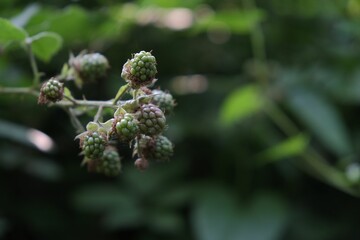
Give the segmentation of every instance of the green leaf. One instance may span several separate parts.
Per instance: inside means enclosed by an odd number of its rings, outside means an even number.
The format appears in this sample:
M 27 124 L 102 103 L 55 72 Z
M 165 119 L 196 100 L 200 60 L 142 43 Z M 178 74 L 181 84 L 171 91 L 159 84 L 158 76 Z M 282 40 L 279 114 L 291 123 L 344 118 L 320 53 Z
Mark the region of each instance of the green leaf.
M 8 20 L 3 18 L 0 18 L 0 32 L 1 30 L 0 39 L 0 43 L 4 44 L 5 45 L 12 41 L 23 41 L 26 39 L 27 35 L 27 34 L 24 29 L 18 27 L 12 23 Z
M 297 89 L 297 91 L 293 91 L 289 96 L 288 102 L 290 107 L 300 120 L 302 120 L 307 127 L 314 133 L 323 144 L 339 156 L 343 156 L 352 152 L 352 150 L 350 138 L 346 129 L 345 124 L 336 108 L 324 98 L 321 95 L 310 92 L 303 89 Z
M 137 200 L 130 194 L 121 190 L 120 188 L 110 184 L 98 184 L 96 185 L 89 185 L 77 191 L 73 198 L 73 205 L 80 210 L 88 212 L 100 213 L 104 215 L 102 224 L 109 229 L 116 229 L 120 227 L 131 226 L 137 225 L 142 219 L 142 208 L 138 204 Z
M 126 85 L 121 86 L 118 91 L 114 100 L 114 104 L 116 104 L 118 100 L 120 100 L 123 95 L 128 91 L 130 86 L 129 84 L 124 84 Z
M 229 30 L 235 33 L 247 33 L 251 31 L 264 17 L 264 12 L 257 10 L 248 10 L 246 11 L 232 10 L 230 11 L 225 11 L 214 13 L 216 14 L 209 15 L 198 21 L 195 26 L 194 26 L 196 30 L 201 31 L 207 31 L 212 29 L 216 30 L 220 28 L 225 28 L 225 30 Z
M 94 185 L 89 185 L 77 191 L 73 199 L 73 204 L 79 209 L 83 211 L 96 212 L 101 212 L 106 210 L 110 210 L 116 207 L 126 206 L 127 205 L 131 205 L 134 200 L 130 195 L 125 192 L 121 191 L 119 188 L 114 185 L 108 184 L 98 184 Z
M 250 115 L 260 111 L 264 105 L 264 102 L 259 87 L 255 85 L 249 85 L 236 90 L 229 95 L 225 101 L 221 109 L 220 117 L 222 122 L 227 125 L 233 124 L 233 123 L 241 120 Z
M 140 5 L 145 6 L 152 6 L 165 8 L 169 8 L 184 7 L 193 8 L 198 6 L 205 0 L 140 0 L 139 3 Z
M 61 49 L 62 43 L 62 39 L 60 35 L 56 33 L 52 32 L 42 32 L 32 37 L 31 36 L 32 45 L 32 49 L 35 55 L 36 56 L 40 59 L 44 61 L 48 61 Z
M 287 210 L 285 202 L 277 196 L 266 194 L 262 194 L 255 197 L 251 202 L 239 204 L 236 198 L 227 191 L 211 186 L 212 190 L 207 190 L 203 192 L 193 211 L 192 218 L 196 236 L 196 239 L 203 240 L 231 240 L 236 239 L 243 240 L 274 240 L 279 239 L 281 233 L 285 225 L 287 217 Z
M 24 167 L 24 171 L 33 176 L 35 176 L 43 179 L 49 181 L 57 181 L 61 178 L 62 174 L 62 170 L 59 166 L 59 165 L 49 159 L 43 159 L 39 158 L 35 159 L 29 159 L 28 157 L 28 161 Z
M 66 96 L 68 98 L 73 99 L 73 97 L 70 90 L 66 87 L 64 89 L 64 96 Z
M 93 122 L 89 122 L 86 126 L 86 129 L 89 131 L 94 131 L 94 132 L 98 130 L 99 129 L 99 125 L 97 123 Z
M 307 146 L 308 146 L 309 140 L 308 136 L 307 136 L 303 134 L 299 134 L 299 135 L 289 138 L 282 142 L 258 155 L 257 159 L 259 159 L 261 164 L 276 161 L 281 160 L 285 158 L 291 157 L 299 155 L 304 152 Z

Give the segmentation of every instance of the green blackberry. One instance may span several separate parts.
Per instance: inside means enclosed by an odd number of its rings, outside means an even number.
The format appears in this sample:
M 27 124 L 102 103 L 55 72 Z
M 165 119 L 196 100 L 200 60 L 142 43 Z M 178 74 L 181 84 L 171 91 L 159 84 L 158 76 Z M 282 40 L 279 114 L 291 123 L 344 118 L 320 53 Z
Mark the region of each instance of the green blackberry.
M 140 107 L 140 108 L 137 113 L 137 118 L 139 122 L 139 126 L 140 130 L 141 133 L 150 136 L 152 136 L 160 134 L 165 128 L 166 124 L 166 119 L 163 112 L 156 106 L 152 104 L 145 104 Z
M 142 51 L 135 54 L 132 59 L 129 60 L 124 64 L 121 77 L 130 83 L 131 87 L 137 88 L 151 84 L 153 81 L 157 72 L 156 64 L 156 60 L 154 56 L 149 52 Z
M 56 79 L 55 78 L 51 78 L 51 79 L 45 82 L 42 86 L 40 90 L 40 95 L 38 101 L 39 104 L 45 104 L 49 102 L 56 102 L 62 100 L 63 96 L 64 89 L 63 84 Z
M 106 175 L 111 177 L 119 175 L 121 171 L 121 159 L 118 153 L 115 149 L 111 148 L 104 150 L 103 156 L 97 161 L 97 163 L 96 168 L 97 172 L 102 173 Z
M 88 81 L 94 81 L 102 78 L 106 76 L 106 73 L 109 67 L 109 64 L 107 59 L 102 54 L 98 53 L 93 53 L 89 54 L 79 55 L 71 61 L 71 64 L 79 75 L 83 81 L 87 82 Z
M 166 114 L 171 113 L 173 109 L 175 105 L 175 103 L 173 97 L 170 93 L 167 93 L 160 90 L 153 90 L 152 93 L 154 96 L 153 95 L 152 103 L 156 105 Z
M 103 154 L 106 144 L 107 146 L 107 141 L 105 136 L 98 132 L 90 132 L 85 136 L 84 136 L 81 142 L 81 147 L 83 150 L 85 156 L 90 159 L 96 159 L 100 158 Z
M 134 114 L 126 113 L 116 118 L 114 122 L 114 129 L 118 136 L 121 141 L 127 141 L 131 140 L 136 137 L 136 136 L 139 132 L 139 128 L 137 119 L 132 115 Z
M 163 136 L 157 136 L 157 137 L 152 140 L 154 140 L 152 145 L 148 152 L 149 156 L 149 158 L 154 160 L 163 161 L 169 160 L 169 159 L 173 154 L 173 145 L 172 143 L 167 137 Z

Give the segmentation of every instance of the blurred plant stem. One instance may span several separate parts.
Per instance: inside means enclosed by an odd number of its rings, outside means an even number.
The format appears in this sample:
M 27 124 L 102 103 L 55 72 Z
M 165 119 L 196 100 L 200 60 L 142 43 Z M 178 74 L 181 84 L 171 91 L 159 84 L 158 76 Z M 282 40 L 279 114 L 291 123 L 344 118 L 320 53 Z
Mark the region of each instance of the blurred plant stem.
M 266 61 L 266 57 L 265 40 L 263 32 L 260 25 L 256 24 L 252 29 L 250 34 L 252 50 L 253 50 L 253 54 L 255 59 L 263 63 L 267 62 Z M 245 9 L 251 10 L 255 10 L 256 6 L 254 0 L 243 0 L 243 5 Z
M 25 41 L 26 48 L 29 58 L 29 59 L 33 74 L 33 88 L 35 89 L 39 87 L 40 83 L 40 77 L 41 75 L 39 71 L 35 57 L 32 50 L 32 45 L 31 47 L 32 42 L 31 38 L 27 38 Z
M 40 93 L 32 88 L 26 87 L 0 87 L 0 93 L 13 94 L 27 94 L 32 95 L 38 98 L 39 94 Z
M 309 145 L 302 155 L 300 160 L 294 162 L 298 167 L 306 172 L 310 175 L 327 183 L 345 192 L 354 196 L 360 197 L 360 193 L 352 188 L 350 183 L 342 172 L 331 166 L 322 156 L 317 150 L 310 146 Z M 265 112 L 274 123 L 289 137 L 293 137 L 301 133 L 294 123 L 278 105 L 271 99 L 267 97 L 267 105 L 265 108 Z M 250 35 L 253 54 L 255 60 L 266 65 L 266 59 L 265 38 L 260 25 L 256 24 L 252 29 Z M 256 5 L 254 0 L 242 0 L 245 9 L 252 10 L 256 10 Z M 256 78 L 260 86 L 266 87 L 268 79 L 260 77 Z

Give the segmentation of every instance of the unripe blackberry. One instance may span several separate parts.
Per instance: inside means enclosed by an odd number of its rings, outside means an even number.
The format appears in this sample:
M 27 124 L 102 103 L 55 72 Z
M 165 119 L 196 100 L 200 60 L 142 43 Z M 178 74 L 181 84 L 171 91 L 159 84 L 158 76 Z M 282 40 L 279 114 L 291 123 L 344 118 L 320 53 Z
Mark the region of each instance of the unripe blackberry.
M 173 145 L 172 143 L 167 137 L 163 136 L 157 136 L 157 137 L 153 139 L 153 144 L 149 150 L 148 152 L 149 156 L 149 158 L 154 160 L 163 161 L 169 160 L 169 159 L 173 154 Z
M 98 53 L 93 53 L 89 54 L 79 55 L 70 62 L 83 81 L 87 82 L 88 81 L 94 81 L 102 78 L 106 76 L 107 69 L 109 68 L 109 64 L 107 59 L 102 54 Z
M 97 172 L 102 173 L 106 175 L 111 177 L 119 175 L 121 171 L 121 159 L 116 149 L 111 148 L 104 150 L 103 156 L 97 161 L 97 164 L 96 168 Z
M 80 143 L 82 150 L 83 148 L 84 155 L 88 158 L 92 159 L 96 159 L 100 158 L 103 154 L 106 144 L 107 146 L 107 141 L 105 136 L 100 133 L 96 131 L 94 132 L 88 132 L 88 134 L 83 137 Z
M 138 170 L 143 171 L 147 169 L 148 169 L 149 165 L 149 162 L 144 158 L 138 158 L 134 163 L 135 166 Z
M 64 89 L 63 84 L 56 79 L 55 78 L 51 78 L 51 79 L 45 82 L 42 86 L 40 90 L 40 95 L 38 101 L 39 104 L 45 104 L 49 102 L 56 102 L 62 100 L 63 96 Z
M 132 88 L 137 88 L 151 84 L 153 81 L 157 72 L 156 64 L 156 60 L 154 56 L 149 52 L 142 51 L 135 54 L 132 59 L 129 60 L 124 64 L 122 72 L 122 78 L 129 82 Z
M 137 118 L 139 122 L 139 126 L 140 130 L 141 133 L 147 135 L 152 136 L 160 134 L 165 128 L 166 124 L 166 119 L 163 112 L 156 106 L 152 104 L 145 104 L 140 107 L 140 108 L 137 113 Z
M 152 103 L 156 105 L 166 114 L 171 113 L 173 109 L 175 105 L 175 103 L 173 97 L 170 93 L 167 93 L 160 90 L 153 90 L 152 93 L 154 96 L 153 95 Z
M 113 127 L 119 138 L 119 140 L 124 141 L 128 141 L 134 139 L 139 132 L 139 128 L 137 119 L 135 118 L 133 114 L 127 113 L 125 113 L 116 118 L 114 122 L 114 126 Z

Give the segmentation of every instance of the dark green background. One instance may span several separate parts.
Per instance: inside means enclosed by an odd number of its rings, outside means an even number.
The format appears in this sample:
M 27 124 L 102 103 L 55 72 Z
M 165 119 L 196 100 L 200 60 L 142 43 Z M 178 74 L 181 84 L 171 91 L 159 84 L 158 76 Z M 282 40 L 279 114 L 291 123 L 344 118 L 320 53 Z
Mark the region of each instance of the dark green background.
M 330 1 L 326 0 L 268 0 L 256 1 L 258 11 L 243 7 L 250 1 L 181 0 L 95 1 L 39 1 L 35 4 L 30 1 L 0 0 L 0 17 L 11 19 L 15 16 L 32 16 L 24 27 L 32 35 L 42 31 L 53 31 L 60 34 L 64 41 L 61 51 L 49 62 L 38 61 L 44 80 L 59 73 L 70 52 L 77 54 L 83 49 L 102 52 L 109 60 L 111 68 L 108 80 L 88 85 L 81 91 L 70 85 L 76 97 L 98 100 L 111 99 L 124 82 L 120 77 L 122 66 L 131 54 L 141 50 L 152 51 L 158 62 L 158 85 L 173 92 L 178 105 L 168 120 L 169 127 L 166 134 L 175 144 L 175 155 L 169 163 L 153 163 L 147 172 L 139 172 L 134 168 L 130 151 L 124 146 L 119 146 L 123 157 L 123 174 L 113 179 L 87 173 L 86 169 L 80 167 L 78 143 L 73 140 L 76 134 L 65 112 L 61 108 L 38 106 L 34 97 L 0 94 L 0 239 L 123 239 L 276 240 L 316 240 L 359 239 L 360 202 L 357 198 L 331 186 L 316 173 L 309 177 L 299 166 L 302 158 L 297 156 L 287 157 L 273 163 L 259 166 L 256 161 L 258 154 L 286 139 L 282 126 L 276 125 L 263 108 L 227 126 L 221 119 L 224 103 L 234 90 L 255 83 L 257 79 L 266 79 L 260 90 L 265 98 L 274 102 L 309 139 L 309 145 L 322 154 L 328 164 L 343 174 L 350 164 L 357 164 L 360 140 L 359 108 L 360 98 L 360 2 L 353 0 Z M 30 65 L 25 51 L 14 44 L 0 51 L 0 86 L 30 86 L 32 77 Z M 193 26 L 179 31 L 163 26 L 166 21 L 161 18 L 146 25 L 138 23 L 147 16 L 153 19 L 180 7 L 189 9 L 195 18 Z M 51 153 L 40 152 L 23 137 L 28 128 L 35 128 L 51 136 L 57 148 Z M 259 22 L 264 37 L 267 60 L 266 64 L 255 64 L 250 34 Z M 217 17 L 207 23 L 200 22 L 201 16 L 213 12 Z M 221 43 L 213 40 L 213 35 L 225 38 Z M 238 109 L 246 108 L 246 102 L 239 102 Z M 82 118 L 84 125 L 90 120 L 90 116 Z

